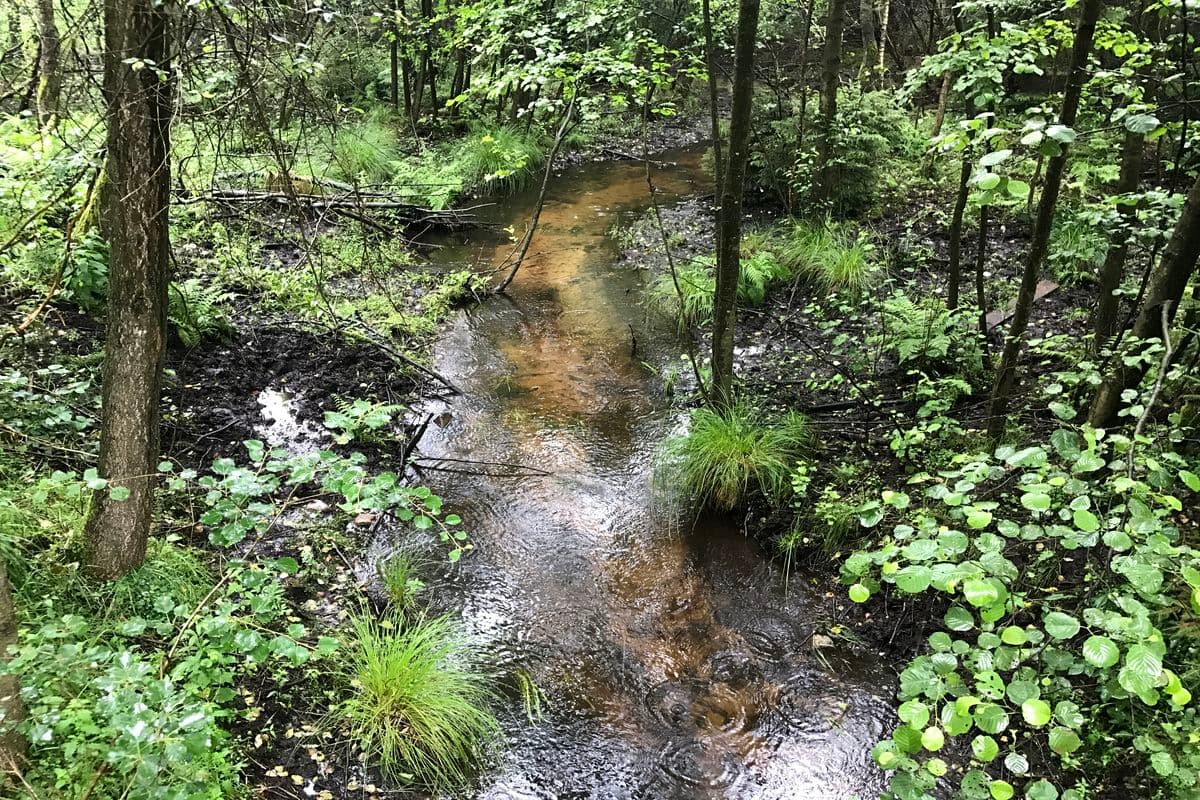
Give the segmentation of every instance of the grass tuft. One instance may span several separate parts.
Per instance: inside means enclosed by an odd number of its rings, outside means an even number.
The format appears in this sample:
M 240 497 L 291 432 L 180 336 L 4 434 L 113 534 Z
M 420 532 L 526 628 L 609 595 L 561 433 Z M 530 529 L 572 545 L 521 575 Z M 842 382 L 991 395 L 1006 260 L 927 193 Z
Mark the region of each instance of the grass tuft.
M 744 401 L 740 401 L 723 414 L 704 408 L 691 411 L 689 432 L 668 439 L 663 445 L 656 474 L 656 481 L 678 499 L 693 498 L 716 509 L 729 510 L 742 506 L 754 491 L 776 501 L 784 497 L 790 486 L 792 464 L 810 447 L 812 439 L 810 424 L 804 415 L 790 413 L 775 422 L 767 422 L 758 410 Z
M 864 237 L 854 235 L 828 220 L 823 223 L 812 225 L 798 222 L 787 235 L 779 248 L 779 259 L 786 269 L 819 291 L 827 294 L 844 293 L 857 299 L 878 288 L 885 277 L 882 268 L 872 256 L 873 247 Z
M 420 620 L 404 628 L 398 614 L 380 621 L 364 615 L 351 619 L 353 639 L 348 645 L 346 671 L 359 692 L 341 705 L 338 713 L 349 729 L 352 741 L 390 777 L 409 781 L 437 792 L 449 792 L 466 784 L 472 776 L 486 747 L 499 733 L 499 725 L 490 708 L 494 693 L 483 677 L 471 665 L 469 644 L 448 616 Z
M 388 183 L 395 171 L 395 164 L 402 156 L 394 129 L 382 119 L 368 118 L 356 124 L 343 126 L 335 133 L 331 155 L 331 160 L 337 177 L 352 183 L 364 183 L 372 185 Z

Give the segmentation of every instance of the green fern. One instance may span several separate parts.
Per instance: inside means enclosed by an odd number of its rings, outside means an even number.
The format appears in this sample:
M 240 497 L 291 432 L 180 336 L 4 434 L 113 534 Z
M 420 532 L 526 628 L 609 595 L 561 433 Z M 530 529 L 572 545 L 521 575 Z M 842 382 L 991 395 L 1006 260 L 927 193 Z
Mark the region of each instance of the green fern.
M 174 326 L 181 341 L 188 347 L 193 347 L 206 339 L 221 339 L 232 333 L 234 328 L 223 306 L 234 296 L 218 286 L 206 285 L 200 278 L 190 278 L 182 282 L 170 282 L 169 289 L 168 321 Z

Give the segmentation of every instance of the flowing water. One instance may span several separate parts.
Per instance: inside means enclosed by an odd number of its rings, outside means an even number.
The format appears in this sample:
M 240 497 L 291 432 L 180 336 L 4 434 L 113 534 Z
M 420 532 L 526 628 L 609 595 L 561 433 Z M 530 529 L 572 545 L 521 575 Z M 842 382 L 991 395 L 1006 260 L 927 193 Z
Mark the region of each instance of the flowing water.
M 506 748 L 477 791 L 478 798 L 796 798 L 818 800 L 876 796 L 881 783 L 868 755 L 890 716 L 890 674 L 833 644 L 812 584 L 794 573 L 786 588 L 781 570 L 727 520 L 712 517 L 681 527 L 656 504 L 650 478 L 654 447 L 681 424 L 644 361 L 675 360 L 682 349 L 677 337 L 649 322 L 640 300 L 646 276 L 619 258 L 612 225 L 649 205 L 644 169 L 640 164 L 610 163 L 573 168 L 554 180 L 529 255 L 506 297 L 461 313 L 436 344 L 435 366 L 464 389 L 464 395 L 428 409 L 439 416 L 420 444 L 425 461 L 453 471 L 428 472 L 425 478 L 463 518 L 477 549 L 434 584 L 440 604 L 460 608 L 465 624 L 501 671 L 525 671 L 545 694 L 540 721 L 513 713 L 506 723 Z M 513 247 L 506 235 L 473 232 L 469 241 L 444 242 L 436 258 L 447 263 L 498 264 Z M 664 203 L 705 191 L 697 152 L 682 151 L 654 175 Z M 493 221 L 522 231 L 535 197 L 522 195 L 495 208 Z M 499 462 L 531 468 L 485 467 L 471 462 Z

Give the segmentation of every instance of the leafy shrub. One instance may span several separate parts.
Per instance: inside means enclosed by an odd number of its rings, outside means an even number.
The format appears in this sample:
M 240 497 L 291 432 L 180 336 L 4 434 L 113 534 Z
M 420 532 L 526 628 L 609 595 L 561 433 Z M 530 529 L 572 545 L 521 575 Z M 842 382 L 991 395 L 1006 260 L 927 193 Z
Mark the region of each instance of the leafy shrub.
M 678 320 L 681 328 L 709 323 L 713 315 L 716 285 L 714 257 L 708 256 L 677 265 L 674 278 L 669 271 L 656 276 L 647 289 L 647 301 L 651 307 Z M 738 301 L 749 306 L 762 304 L 768 287 L 788 277 L 788 270 L 771 251 L 760 250 L 750 255 L 743 255 L 740 261 Z
M 925 650 L 902 669 L 899 687 L 899 727 L 872 750 L 875 761 L 889 773 L 897 797 L 926 798 L 944 771 L 938 753 L 969 737 L 970 766 L 953 779 L 967 797 L 1084 798 L 1109 765 L 1137 762 L 1162 782 L 1166 797 L 1195 798 L 1200 781 L 1200 753 L 1191 694 L 1180 678 L 1196 665 L 1195 639 L 1179 633 L 1194 626 L 1200 603 L 1200 559 L 1193 524 L 1179 512 L 1200 494 L 1197 466 L 1169 447 L 1187 433 L 1165 427 L 1130 455 L 1131 440 L 1088 428 L 1057 430 L 1042 444 L 959 455 L 949 470 L 924 477 L 923 497 L 889 490 L 861 510 L 861 524 L 881 530 L 877 544 L 849 555 L 841 570 L 852 600 L 863 603 L 886 586 L 901 595 L 938 597 L 950 604 Z
M 357 398 L 351 401 L 339 398 L 336 402 L 336 409 L 324 412 L 323 426 L 335 432 L 334 441 L 339 444 L 346 444 L 355 440 L 367 442 L 378 441 L 381 437 L 381 432 L 389 427 L 397 413 L 402 410 L 402 406 Z
M 655 479 L 677 499 L 692 498 L 718 509 L 733 509 L 743 504 L 754 491 L 776 500 L 783 497 L 790 484 L 793 464 L 807 449 L 813 440 L 808 419 L 798 413 L 790 413 L 773 423 L 767 421 L 761 412 L 744 401 L 740 401 L 721 414 L 705 407 L 691 411 L 687 433 L 668 438 L 662 445 Z
M 646 298 L 650 307 L 677 320 L 681 330 L 708 323 L 712 318 L 715 295 L 715 278 L 712 259 L 697 259 L 676 266 L 675 276 L 668 272 L 657 275 L 647 289 Z
M 883 189 L 895 192 L 917 178 L 913 165 L 924 145 L 923 139 L 893 93 L 884 91 L 865 93 L 846 88 L 839 95 L 837 122 L 832 127 L 832 197 L 828 198 L 832 212 L 840 216 L 860 214 L 870 209 Z M 814 98 L 808 109 L 807 135 L 802 148 L 798 146 L 799 115 L 806 112 L 802 108 L 783 120 L 772 120 L 759 132 L 751 159 L 762 180 L 788 202 L 811 193 L 816 175 L 815 153 L 817 138 L 824 132 L 817 114 L 817 104 Z
M 779 260 L 789 272 L 822 293 L 845 293 L 857 299 L 878 288 L 884 282 L 885 272 L 874 258 L 874 246 L 862 236 L 854 236 L 846 229 L 826 219 L 825 224 L 796 223 L 786 232 L 778 250 Z
M 337 709 L 336 715 L 349 729 L 351 740 L 392 778 L 406 779 L 439 792 L 461 787 L 472 775 L 484 751 L 500 730 L 489 706 L 494 696 L 483 676 L 470 665 L 471 652 L 463 636 L 448 617 L 421 620 L 404 629 L 399 617 L 390 617 L 381 622 L 363 615 L 351 619 L 352 640 L 346 649 L 346 677 L 358 692 Z

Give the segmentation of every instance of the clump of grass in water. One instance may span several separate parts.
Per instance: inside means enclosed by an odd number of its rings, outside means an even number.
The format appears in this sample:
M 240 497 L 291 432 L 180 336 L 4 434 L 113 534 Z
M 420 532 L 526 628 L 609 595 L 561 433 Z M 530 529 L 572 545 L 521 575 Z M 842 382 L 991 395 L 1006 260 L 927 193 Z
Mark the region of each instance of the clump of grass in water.
M 393 610 L 401 614 L 405 614 L 415 608 L 418 595 L 425 589 L 425 583 L 419 576 L 423 563 L 419 556 L 406 550 L 399 550 L 377 564 L 377 573 L 383 585 Z
M 380 620 L 361 615 L 351 619 L 352 642 L 348 643 L 345 670 L 358 693 L 343 703 L 336 713 L 349 729 L 351 740 L 391 778 L 409 781 L 438 793 L 462 787 L 470 780 L 490 742 L 499 734 L 499 725 L 490 708 L 495 695 L 483 676 L 472 667 L 469 646 L 457 626 L 447 617 L 419 620 L 406 627 L 395 613 Z
M 755 490 L 770 499 L 779 501 L 789 489 L 792 465 L 810 446 L 812 438 L 809 422 L 802 414 L 790 413 L 775 422 L 766 421 L 760 411 L 745 401 L 739 401 L 721 414 L 705 407 L 691 411 L 689 432 L 667 439 L 661 450 L 655 480 L 668 494 L 678 500 L 693 498 L 715 509 L 730 510 L 741 506 Z

